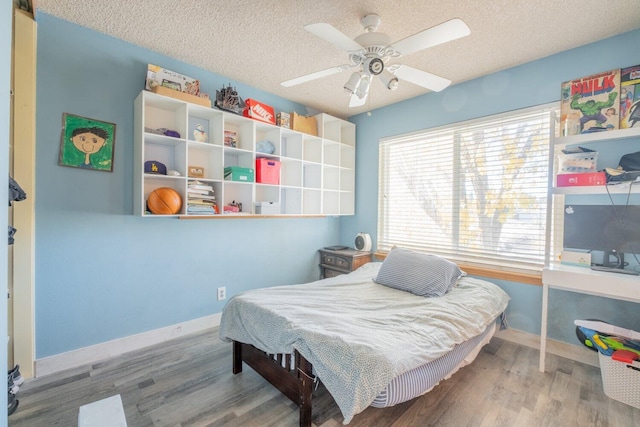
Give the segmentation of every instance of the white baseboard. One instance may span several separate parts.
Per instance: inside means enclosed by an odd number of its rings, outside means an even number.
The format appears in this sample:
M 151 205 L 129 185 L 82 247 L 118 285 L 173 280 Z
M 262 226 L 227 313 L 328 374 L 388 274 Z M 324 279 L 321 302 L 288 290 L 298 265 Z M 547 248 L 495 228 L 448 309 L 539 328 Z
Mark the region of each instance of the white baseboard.
M 180 336 L 198 332 L 220 325 L 221 313 L 212 315 L 154 330 L 55 355 L 36 360 L 35 365 L 36 378 L 64 370 L 81 366 L 169 340 Z M 590 365 L 598 367 L 599 363 L 597 353 L 581 347 L 554 340 L 547 339 L 547 352 L 556 355 Z M 540 349 L 540 336 L 512 329 L 498 330 L 494 335 L 501 339 L 536 349 Z
M 590 350 L 583 346 L 573 345 L 559 341 L 547 339 L 547 353 L 552 354 L 580 362 L 592 366 L 599 367 L 598 353 Z M 502 339 L 533 348 L 540 349 L 540 336 L 533 334 L 512 329 L 507 329 L 496 332 L 495 336 Z
M 131 351 L 167 341 L 174 338 L 212 328 L 220 325 L 221 313 L 220 313 L 161 328 L 90 346 L 35 360 L 35 376 L 40 377 L 64 370 L 95 362 Z

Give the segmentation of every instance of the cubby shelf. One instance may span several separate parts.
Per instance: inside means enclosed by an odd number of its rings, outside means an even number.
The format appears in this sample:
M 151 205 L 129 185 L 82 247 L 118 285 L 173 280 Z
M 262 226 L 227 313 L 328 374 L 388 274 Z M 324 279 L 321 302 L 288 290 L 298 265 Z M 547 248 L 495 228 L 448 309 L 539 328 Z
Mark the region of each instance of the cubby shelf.
M 353 215 L 355 208 L 355 124 L 326 114 L 316 114 L 319 135 L 315 136 L 265 123 L 213 108 L 207 108 L 143 90 L 134 101 L 134 215 L 146 217 L 216 218 L 239 217 Z M 233 166 L 255 169 L 258 158 L 266 158 L 280 162 L 279 184 L 225 180 L 224 167 Z M 200 215 L 187 213 L 187 190 L 189 182 L 196 179 L 213 188 L 219 215 Z M 171 187 L 181 195 L 183 202 L 180 212 L 173 215 L 156 215 L 146 210 L 146 203 L 149 193 L 160 187 Z M 163 163 L 167 169 L 177 171 L 181 176 L 148 174 L 144 172 L 144 162 L 150 160 Z M 256 215 L 256 203 L 273 202 L 279 211 L 267 215 Z M 223 214 L 223 207 L 233 202 L 242 204 L 243 212 Z M 207 142 L 195 142 L 194 131 L 199 124 L 208 135 Z M 268 140 L 274 147 L 273 153 L 267 154 L 258 150 L 257 143 Z M 180 133 L 180 138 L 156 134 L 150 131 L 165 128 Z M 189 176 L 189 166 L 196 166 L 204 169 L 204 176 L 196 178 Z M 225 145 L 225 131 L 235 132 L 236 138 L 235 147 Z
M 615 145 L 630 140 L 640 140 L 640 128 L 632 128 L 630 129 L 623 129 L 594 133 L 552 138 L 550 150 L 552 155 L 554 156 L 550 165 L 550 170 L 555 172 L 551 175 L 552 181 L 550 184 L 552 194 L 594 194 L 640 193 L 640 185 L 629 182 L 615 185 L 587 186 L 576 186 L 560 187 L 556 186 L 555 179 L 557 175 L 557 158 L 559 150 L 567 146 L 580 146 L 595 143 L 603 143 L 615 150 Z M 612 168 L 616 165 L 610 165 Z

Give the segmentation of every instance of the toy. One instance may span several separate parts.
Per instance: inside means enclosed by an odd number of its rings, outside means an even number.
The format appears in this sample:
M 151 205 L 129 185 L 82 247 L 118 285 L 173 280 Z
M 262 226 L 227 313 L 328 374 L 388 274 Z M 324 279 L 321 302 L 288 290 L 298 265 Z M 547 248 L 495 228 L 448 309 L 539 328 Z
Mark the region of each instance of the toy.
M 620 361 L 624 363 L 629 363 L 629 364 L 633 363 L 633 361 L 637 360 L 640 356 L 636 353 L 630 351 L 624 350 L 617 350 L 613 352 L 612 358 L 613 360 Z
M 197 124 L 196 127 L 193 132 L 194 136 L 194 140 L 198 142 L 207 142 L 208 138 L 208 136 L 203 127 L 202 124 Z
M 178 213 L 182 206 L 182 199 L 179 193 L 174 189 L 167 187 L 161 187 L 152 191 L 148 196 L 147 205 L 148 209 L 154 214 L 170 215 Z
M 604 355 L 609 356 L 613 354 L 614 350 L 609 346 L 605 343 L 599 335 L 597 331 L 580 326 L 579 325 L 579 329 L 585 336 L 592 345 L 588 345 L 586 339 L 584 343 L 589 347 L 592 347 L 596 349 Z
M 624 351 L 634 353 L 640 357 L 640 349 L 634 348 L 629 346 L 627 342 L 623 341 L 616 337 L 602 337 L 602 341 L 611 348 L 615 351 Z
M 596 330 L 602 333 L 609 335 L 613 335 L 629 339 L 636 340 L 640 340 L 640 332 L 638 332 L 620 327 L 604 322 L 597 320 L 589 319 L 584 320 L 575 320 L 574 323 L 577 326 L 582 326 L 591 329 Z
M 610 355 L 616 351 L 623 351 L 633 353 L 640 358 L 640 346 L 634 341 L 623 337 L 615 336 L 610 336 L 604 333 L 582 326 L 577 326 L 576 333 L 579 340 L 586 346 L 594 351 L 598 351 L 606 355 Z M 591 323 L 601 323 L 610 327 L 613 326 L 602 322 L 591 321 Z M 580 321 L 581 323 L 586 321 Z
M 237 143 L 237 134 L 235 131 L 225 130 L 224 133 L 224 145 L 230 147 L 235 148 Z
M 238 114 L 242 114 L 245 107 L 245 103 L 239 95 L 235 87 L 232 87 L 230 83 L 228 87 L 223 87 L 220 91 L 216 91 L 216 95 L 215 106 L 218 108 Z

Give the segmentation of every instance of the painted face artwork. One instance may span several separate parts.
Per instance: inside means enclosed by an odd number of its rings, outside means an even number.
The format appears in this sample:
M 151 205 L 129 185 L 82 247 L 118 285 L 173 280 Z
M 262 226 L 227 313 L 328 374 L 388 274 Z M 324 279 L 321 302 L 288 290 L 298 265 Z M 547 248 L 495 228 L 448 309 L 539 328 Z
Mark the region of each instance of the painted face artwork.
M 96 135 L 90 132 L 87 132 L 77 135 L 72 138 L 72 142 L 77 149 L 87 154 L 92 154 L 97 152 L 105 145 L 106 139 Z
M 105 145 L 107 137 L 106 132 L 100 129 L 94 128 L 89 129 L 78 129 L 71 138 L 72 143 L 76 149 L 85 154 L 83 163 L 80 165 L 83 167 L 92 167 L 90 160 L 90 156 L 100 151 Z

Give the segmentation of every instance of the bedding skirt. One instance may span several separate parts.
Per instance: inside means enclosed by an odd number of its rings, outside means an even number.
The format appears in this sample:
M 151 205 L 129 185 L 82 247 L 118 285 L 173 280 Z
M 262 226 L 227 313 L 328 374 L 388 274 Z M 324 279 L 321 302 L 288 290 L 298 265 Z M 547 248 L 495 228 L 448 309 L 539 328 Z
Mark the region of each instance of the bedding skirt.
M 450 377 L 461 368 L 473 362 L 479 353 L 482 347 L 488 343 L 495 333 L 496 325 L 494 321 L 482 333 L 462 343 L 455 346 L 453 350 L 437 359 L 395 377 L 389 384 L 374 400 L 370 406 L 380 408 L 392 406 L 415 398 L 428 392 L 442 381 Z

